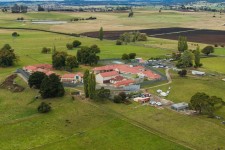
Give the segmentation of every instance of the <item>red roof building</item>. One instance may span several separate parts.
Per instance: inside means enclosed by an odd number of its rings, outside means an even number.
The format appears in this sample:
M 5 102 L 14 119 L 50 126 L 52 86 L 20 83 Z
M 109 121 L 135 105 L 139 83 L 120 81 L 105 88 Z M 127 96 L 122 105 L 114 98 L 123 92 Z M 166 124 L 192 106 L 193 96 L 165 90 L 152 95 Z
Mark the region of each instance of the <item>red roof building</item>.
M 61 76 L 61 82 L 65 82 L 76 83 L 80 82 L 83 83 L 83 74 L 79 72 L 77 73 L 73 73 L 65 74 Z
M 110 80 L 110 83 L 115 83 L 119 81 L 125 80 L 126 79 L 122 76 L 119 75 L 115 77 Z
M 136 82 L 134 80 L 128 79 L 129 80 L 124 80 L 116 82 L 114 85 L 114 87 L 119 87 L 128 86 L 133 84 Z
M 141 74 L 142 74 L 149 79 L 159 79 L 161 76 L 157 74 L 156 74 L 153 72 L 149 70 L 146 71 L 141 72 Z

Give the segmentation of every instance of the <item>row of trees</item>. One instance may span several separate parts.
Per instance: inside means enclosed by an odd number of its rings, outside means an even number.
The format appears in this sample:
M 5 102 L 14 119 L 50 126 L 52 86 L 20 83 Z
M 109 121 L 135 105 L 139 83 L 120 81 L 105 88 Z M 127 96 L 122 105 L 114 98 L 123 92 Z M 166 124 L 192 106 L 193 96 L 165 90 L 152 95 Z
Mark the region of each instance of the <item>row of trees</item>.
M 94 73 L 90 73 L 89 70 L 86 70 L 84 74 L 83 81 L 84 85 L 84 89 L 85 97 L 87 98 L 94 99 L 95 92 L 96 88 L 96 84 L 95 75 Z
M 197 46 L 196 50 L 188 50 L 187 38 L 185 37 L 180 36 L 178 40 L 178 53 L 174 53 L 173 52 L 172 57 L 174 60 L 178 60 L 177 67 L 180 68 L 192 67 L 193 66 L 197 68 L 202 66 L 202 64 L 200 60 L 201 59 L 200 48 L 201 47 Z M 202 50 L 201 52 L 207 55 L 211 52 L 215 51 L 210 48 L 214 48 L 210 46 L 208 46 L 203 49 Z
M 147 35 L 145 33 L 141 33 L 137 31 L 133 32 L 126 32 L 120 35 L 120 38 L 118 39 L 116 44 L 119 45 L 121 45 L 123 43 L 127 44 L 128 43 L 138 41 L 147 41 Z
M 77 51 L 77 59 L 80 64 L 88 65 L 92 66 L 97 64 L 100 58 L 98 58 L 100 57 L 96 55 L 99 53 L 100 53 L 100 49 L 97 45 L 93 45 L 89 47 L 83 46 L 85 47 L 81 47 L 81 49 Z
M 55 51 L 52 56 L 52 62 L 53 68 L 58 69 L 71 69 L 79 67 L 79 64 L 76 57 L 71 55 L 69 55 L 65 52 L 61 51 L 62 52 L 56 51 Z
M 177 67 L 182 68 L 191 67 L 193 66 L 197 68 L 202 66 L 203 64 L 201 62 L 201 58 L 200 48 L 201 47 L 197 46 L 196 50 L 184 50 L 184 52 L 182 53 L 173 53 L 173 59 L 178 60 Z M 209 55 L 209 54 L 214 52 L 214 47 L 210 46 L 207 46 L 201 50 L 201 52 L 205 54 L 205 55 Z
M 205 93 L 201 93 L 199 92 L 197 93 L 191 97 L 191 99 L 189 105 L 190 108 L 195 110 L 196 111 L 200 114 L 206 114 L 212 117 L 213 115 L 214 117 L 214 112 L 215 110 L 223 105 L 224 105 L 224 103 L 222 99 L 216 96 L 210 96 Z
M 90 73 L 89 70 L 86 70 L 84 74 L 83 81 L 84 85 L 84 89 L 85 97 L 88 98 L 96 100 L 104 100 L 109 98 L 110 96 L 110 90 L 108 89 L 104 89 L 103 87 L 100 89 L 96 90 L 96 82 L 95 75 L 94 73 Z
M 14 50 L 9 44 L 5 44 L 0 50 L 0 67 L 6 67 L 13 66 L 18 59 L 19 58 L 15 55 Z
M 52 74 L 48 76 L 45 73 L 41 72 L 33 72 L 35 73 L 31 74 L 28 80 L 28 85 L 29 83 L 30 88 L 40 89 L 39 93 L 40 93 L 43 99 L 47 98 L 60 97 L 64 96 L 65 92 L 64 88 L 62 84 L 58 75 L 54 74 Z

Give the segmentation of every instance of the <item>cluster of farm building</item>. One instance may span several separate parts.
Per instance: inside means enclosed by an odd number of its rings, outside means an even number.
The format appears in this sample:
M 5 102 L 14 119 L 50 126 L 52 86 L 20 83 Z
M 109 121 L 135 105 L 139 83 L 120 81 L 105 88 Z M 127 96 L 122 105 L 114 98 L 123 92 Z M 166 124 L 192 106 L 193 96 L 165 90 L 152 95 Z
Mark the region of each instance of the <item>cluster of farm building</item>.
M 141 80 L 139 79 L 152 80 L 156 80 L 160 78 L 161 77 L 160 75 L 155 73 L 150 70 L 149 70 L 142 66 L 137 65 L 137 66 L 130 65 L 124 64 L 115 64 L 113 65 L 108 65 L 94 68 L 92 71 L 96 74 L 96 82 L 99 84 L 106 84 L 110 86 L 119 87 L 127 86 L 138 83 Z
M 93 68 L 92 71 L 95 74 L 96 78 L 96 82 L 101 86 L 105 86 L 119 88 L 123 87 L 134 86 L 139 81 L 141 81 L 138 79 L 151 80 L 156 80 L 161 78 L 161 76 L 146 68 L 142 66 L 138 65 L 136 66 L 124 64 L 115 64 L 111 65 L 107 65 Z M 182 103 L 174 104 L 160 97 L 166 97 L 169 93 L 170 87 L 167 92 L 163 92 L 162 90 L 157 90 L 157 91 L 159 95 L 158 96 L 154 96 L 148 93 L 143 93 L 136 95 L 132 96 L 133 100 L 139 103 L 146 104 L 153 106 L 161 107 L 162 106 L 171 106 L 171 108 L 178 111 L 187 109 L 188 108 L 188 104 L 186 103 Z M 49 76 L 50 75 L 54 73 L 55 74 L 53 67 L 49 64 L 35 64 L 37 65 L 32 65 L 23 67 L 23 70 L 28 73 L 31 74 L 38 71 L 38 72 L 42 72 Z M 66 83 L 83 83 L 83 73 L 79 72 L 75 73 L 67 73 L 59 76 L 61 80 L 61 82 Z
M 137 83 L 140 79 L 151 80 L 155 80 L 160 78 L 160 75 L 159 75 L 155 73 L 150 70 L 145 69 L 145 67 L 141 66 L 135 66 L 123 64 L 115 64 L 113 65 L 108 65 L 99 67 L 95 67 L 92 71 L 96 76 L 96 82 L 101 85 L 105 84 L 104 85 L 116 87 L 122 87 L 132 85 Z M 53 74 L 54 73 L 52 65 L 48 64 L 35 64 L 37 65 L 32 65 L 23 67 L 23 70 L 31 74 L 37 71 L 45 73 L 47 75 Z M 61 75 L 59 75 L 61 79 L 61 82 L 74 83 L 83 83 L 83 73 L 79 72 L 75 73 L 68 73 Z
M 42 72 L 46 74 L 48 76 L 54 73 L 54 74 L 58 74 L 53 71 L 54 70 L 52 66 L 53 65 L 47 64 L 35 64 L 37 65 L 32 65 L 23 67 L 23 70 L 30 74 L 31 74 L 38 71 L 38 72 Z M 59 75 L 61 79 L 61 82 L 79 83 L 81 83 L 83 82 L 83 73 L 79 72 L 75 73 L 68 73 L 61 75 Z

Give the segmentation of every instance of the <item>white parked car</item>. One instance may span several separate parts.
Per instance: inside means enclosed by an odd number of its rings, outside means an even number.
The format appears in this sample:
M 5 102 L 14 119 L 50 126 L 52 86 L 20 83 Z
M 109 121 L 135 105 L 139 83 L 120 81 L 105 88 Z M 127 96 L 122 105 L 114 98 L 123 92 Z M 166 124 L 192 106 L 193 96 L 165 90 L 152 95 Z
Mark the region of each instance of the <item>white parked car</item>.
M 157 107 L 158 106 L 162 106 L 162 103 L 160 102 L 156 102 Z

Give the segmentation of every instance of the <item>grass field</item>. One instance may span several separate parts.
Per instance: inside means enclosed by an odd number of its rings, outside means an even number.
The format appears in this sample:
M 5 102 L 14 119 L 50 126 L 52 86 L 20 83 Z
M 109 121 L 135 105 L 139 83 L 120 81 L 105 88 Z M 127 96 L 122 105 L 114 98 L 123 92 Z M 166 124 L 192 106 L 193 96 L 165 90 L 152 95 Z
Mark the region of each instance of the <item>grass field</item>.
M 77 49 L 71 50 L 67 50 L 66 48 L 66 44 L 76 39 L 81 41 L 83 46 L 90 46 L 94 44 L 97 44 L 101 49 L 100 57 L 103 58 L 121 58 L 121 57 L 123 53 L 127 53 L 136 52 L 138 57 L 142 57 L 146 59 L 150 58 L 151 57 L 161 56 L 167 54 L 171 54 L 171 50 L 165 50 L 158 48 L 151 48 L 142 46 L 130 45 L 123 45 L 119 46 L 115 45 L 115 41 L 106 40 L 102 41 L 99 41 L 98 39 L 82 37 L 77 38 L 61 35 L 34 31 L 30 31 L 16 30 L 20 35 L 21 36 L 16 38 L 12 38 L 11 33 L 14 31 L 8 30 L 0 30 L 1 34 L 0 41 L 0 45 L 2 45 L 6 43 L 10 44 L 15 50 L 16 53 L 20 56 L 27 59 L 37 58 L 38 58 L 38 61 L 49 63 L 52 56 L 48 54 L 44 55 L 40 53 L 43 47 L 48 47 L 53 48 L 54 44 L 55 45 L 57 50 L 67 51 L 70 54 L 76 55 L 76 53 Z M 37 63 L 37 61 L 33 60 L 29 63 Z M 23 58 L 22 60 L 21 58 L 21 62 L 23 62 Z
M 225 57 L 214 57 L 210 58 L 205 58 L 201 60 L 204 66 L 203 67 L 204 69 L 220 73 L 225 74 L 225 66 L 224 68 L 225 64 Z
M 21 150 L 24 149 L 59 149 L 63 148 L 70 149 L 90 149 L 91 147 L 94 149 L 107 149 L 110 144 L 110 149 L 140 149 L 138 148 L 147 149 L 149 148 L 158 149 L 164 148 L 169 149 L 178 149 L 182 150 L 187 148 L 185 148 L 160 137 L 150 133 L 116 117 L 112 114 L 105 112 L 98 108 L 94 107 L 79 100 L 71 100 L 70 95 L 63 98 L 45 100 L 53 107 L 51 112 L 47 114 L 38 114 L 36 109 L 42 100 L 34 100 L 35 95 L 37 95 L 37 91 L 31 89 L 26 86 L 26 90 L 21 93 L 12 93 L 6 90 L 1 89 L 0 96 L 0 110 L 1 114 L 0 121 L 0 130 L 1 134 L 0 139 L 0 146 L 2 150 L 15 149 Z M 19 84 L 23 81 L 17 80 Z M 69 120 L 69 124 L 66 120 Z
M 144 105 L 142 106 L 134 104 L 128 106 L 113 104 L 109 104 L 111 105 L 103 106 L 120 113 L 128 118 L 133 119 L 149 127 L 159 133 L 165 134 L 171 139 L 175 138 L 180 140 L 178 141 L 188 145 L 189 145 L 197 149 L 215 149 L 219 148 L 223 149 L 225 146 L 223 139 L 225 138 L 224 133 L 225 130 L 224 125 L 221 125 L 220 121 L 215 120 L 198 116 L 192 116 L 182 115 L 174 111 L 166 109 L 158 109 L 154 107 Z
M 91 31 L 98 31 L 102 26 L 106 30 L 122 30 L 126 29 L 133 30 L 153 28 L 166 27 L 179 27 L 198 28 L 202 28 L 203 25 L 205 29 L 214 29 L 225 30 L 224 24 L 224 16 L 213 18 L 213 13 L 205 12 L 187 12 L 165 11 L 165 10 L 161 13 L 154 9 L 142 8 L 144 9 L 134 9 L 134 18 L 128 18 L 128 13 L 95 13 L 85 12 L 81 13 L 71 12 L 48 12 L 50 13 L 42 12 L 30 12 L 26 14 L 22 14 L 0 13 L 0 26 L 9 27 L 22 27 L 37 28 L 46 29 L 54 31 L 58 31 L 70 33 L 79 33 Z M 61 20 L 68 21 L 72 18 L 76 17 L 80 17 L 84 18 L 92 16 L 97 17 L 97 20 L 86 21 L 82 21 L 73 23 L 70 22 L 66 24 L 58 25 L 42 25 L 32 24 L 29 22 L 16 22 L 17 17 L 24 17 L 25 19 L 56 20 Z M 213 20 L 214 24 L 211 23 Z
M 112 149 L 144 149 L 158 149 L 181 150 L 190 148 L 197 149 L 225 149 L 225 127 L 219 120 L 207 118 L 206 116 L 190 116 L 181 114 L 166 108 L 160 109 L 135 103 L 129 105 L 115 104 L 111 102 L 99 103 L 77 99 L 73 101 L 69 95 L 71 89 L 66 89 L 67 95 L 63 98 L 47 99 L 46 102 L 51 103 L 52 111 L 47 114 L 41 114 L 37 113 L 37 107 L 43 100 L 33 98 L 38 94 L 38 90 L 30 89 L 21 78 L 17 78 L 15 82 L 27 88 L 21 93 L 13 93 L 4 89 L 0 89 L 0 146 L 2 150 L 15 149 Z M 26 14 L 13 14 L 0 12 L 0 27 L 22 27 L 37 28 L 55 31 L 80 33 L 90 31 L 98 31 L 101 26 L 106 30 L 115 30 L 134 29 L 168 27 L 179 27 L 202 28 L 225 30 L 223 17 L 212 18 L 213 13 L 200 12 L 192 13 L 168 11 L 164 11 L 158 14 L 158 10 L 147 9 L 135 9 L 133 18 L 128 18 L 126 13 L 79 13 L 64 13 L 58 12 L 42 13 L 30 12 Z M 81 41 L 83 46 L 88 46 L 96 44 L 101 48 L 100 58 L 120 58 L 123 53 L 127 53 L 136 52 L 137 56 L 146 59 L 153 57 L 164 56 L 177 49 L 177 41 L 149 38 L 147 42 L 139 42 L 120 46 L 116 46 L 114 41 L 107 40 L 99 41 L 98 39 L 83 37 L 78 38 L 62 35 L 43 32 L 20 30 L 0 30 L 0 47 L 7 43 L 13 47 L 20 60 L 14 67 L 4 68 L 0 68 L 0 83 L 9 75 L 13 73 L 17 68 L 27 65 L 42 63 L 51 63 L 51 54 L 41 54 L 41 49 L 46 46 L 51 48 L 55 45 L 57 50 L 62 51 L 66 51 L 70 54 L 75 55 L 78 49 L 66 50 L 66 44 L 76 39 Z M 195 77 L 189 74 L 186 78 L 179 78 L 176 72 L 170 71 L 172 78 L 171 84 L 155 88 L 148 88 L 155 85 L 146 86 L 152 94 L 156 94 L 157 89 L 167 90 L 170 85 L 171 89 L 170 95 L 166 98 L 174 102 L 189 102 L 191 96 L 197 92 L 205 92 L 210 95 L 215 95 L 225 100 L 224 90 L 225 82 L 221 81 L 225 73 L 224 64 L 225 66 L 225 57 L 211 57 L 202 59 L 203 66 L 201 70 L 208 72 L 217 72 L 216 76 Z M 67 21 L 71 18 L 76 17 L 88 17 L 95 16 L 98 20 L 76 22 L 62 25 L 35 25 L 28 22 L 15 22 L 16 18 L 21 17 L 28 19 L 62 20 Z M 216 48 L 215 55 L 225 55 L 225 48 Z M 215 112 L 216 114 L 225 118 L 225 108 L 223 107 Z M 13 39 L 11 35 L 13 31 L 18 32 L 21 36 Z M 86 66 L 82 66 L 75 71 L 81 71 L 91 67 Z M 189 48 L 195 49 L 195 46 L 190 43 Z M 164 74 L 164 69 L 158 70 Z M 201 48 L 207 45 L 200 44 Z M 210 23 L 214 18 L 214 24 Z M 158 83 L 161 84 L 165 83 L 165 81 Z

